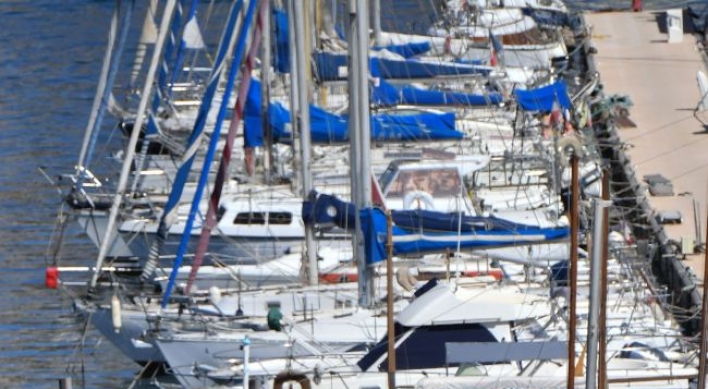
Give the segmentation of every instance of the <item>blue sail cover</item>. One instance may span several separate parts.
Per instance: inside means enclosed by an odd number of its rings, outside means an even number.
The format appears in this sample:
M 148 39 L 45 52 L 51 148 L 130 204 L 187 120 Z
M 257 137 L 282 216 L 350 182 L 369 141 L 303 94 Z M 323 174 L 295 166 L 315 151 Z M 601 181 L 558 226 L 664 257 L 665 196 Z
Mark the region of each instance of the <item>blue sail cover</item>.
M 437 113 L 423 112 L 418 114 L 403 115 L 381 114 L 371 115 L 371 136 L 373 140 L 382 141 L 458 140 L 464 137 L 463 133 L 455 129 L 455 113 Z M 311 139 L 313 143 L 327 144 L 348 142 L 348 117 L 334 114 L 314 105 L 310 105 Z M 263 145 L 263 137 L 261 113 L 261 89 L 259 80 L 252 79 L 244 110 L 244 138 L 246 147 L 258 147 Z M 275 142 L 287 143 L 293 138 L 287 128 L 290 121 L 290 113 L 282 104 L 275 102 L 269 105 L 269 115 L 271 130 Z
M 475 249 L 491 247 L 504 247 L 537 243 L 561 239 L 568 236 L 569 230 L 565 227 L 558 227 L 544 228 L 518 225 L 519 229 L 496 228 L 490 229 L 478 229 L 466 232 L 452 231 L 429 231 L 425 229 L 412 230 L 404 229 L 394 224 L 392 229 L 393 235 L 393 255 L 418 255 L 426 253 L 441 252 L 446 250 L 469 249 Z M 375 263 L 386 259 L 386 255 L 376 256 L 377 253 L 384 252 L 387 241 L 387 221 L 384 212 L 377 208 L 363 209 L 360 213 L 362 220 L 362 228 L 367 246 L 367 253 L 373 254 L 367 257 L 367 263 Z M 368 247 L 369 243 L 375 247 Z
M 516 223 L 494 217 L 462 216 L 456 213 L 448 213 L 420 210 L 392 210 L 393 230 L 393 247 L 394 255 L 414 255 L 435 252 L 441 252 L 447 249 L 456 250 L 458 246 L 462 249 L 474 249 L 490 247 L 501 247 L 534 243 L 562 239 L 568 236 L 570 230 L 566 227 L 557 227 L 543 228 Z M 353 229 L 355 209 L 353 204 L 338 199 L 333 196 L 313 193 L 303 205 L 302 216 L 306 225 L 317 225 L 321 227 L 330 227 L 335 226 L 349 230 Z M 377 208 L 361 210 L 360 215 L 367 253 L 367 260 L 370 264 L 386 259 L 387 220 L 383 212 Z
M 498 92 L 492 92 L 485 94 L 473 94 L 458 92 L 433 90 L 418 88 L 406 85 L 398 87 L 391 84 L 381 79 L 378 85 L 371 87 L 370 100 L 379 105 L 389 106 L 403 104 L 443 106 L 484 106 L 500 104 L 503 100 L 502 94 Z
M 394 59 L 375 57 L 369 57 L 370 74 L 387 79 L 405 79 L 432 78 L 438 76 L 449 76 L 479 74 L 488 74 L 491 68 L 487 67 L 449 62 L 430 62 L 404 58 L 400 59 Z M 342 69 L 348 69 L 348 57 L 346 53 L 336 53 L 318 52 L 313 55 L 317 78 L 322 81 L 332 81 L 343 80 L 347 78 L 347 73 Z
M 568 13 L 554 10 L 540 9 L 530 7 L 526 7 L 522 9 L 523 14 L 531 17 L 538 25 L 546 27 L 558 27 L 569 26 L 573 27 L 572 18 Z
M 399 55 L 405 58 L 409 58 L 428 52 L 432 47 L 430 42 L 412 42 L 410 43 L 401 44 L 395 45 L 395 44 L 384 46 L 378 46 L 373 48 L 374 51 L 386 50 Z
M 514 90 L 517 102 L 524 110 L 532 111 L 552 112 L 554 101 L 560 108 L 569 109 L 573 106 L 568 94 L 567 87 L 564 81 L 560 80 L 553 84 L 534 89 L 526 90 Z

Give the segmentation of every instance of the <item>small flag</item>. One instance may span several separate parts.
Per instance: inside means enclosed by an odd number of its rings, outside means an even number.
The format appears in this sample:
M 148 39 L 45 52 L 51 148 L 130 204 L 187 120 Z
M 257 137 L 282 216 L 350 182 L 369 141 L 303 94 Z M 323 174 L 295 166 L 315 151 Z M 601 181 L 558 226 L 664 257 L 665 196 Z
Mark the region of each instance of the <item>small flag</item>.
M 501 53 L 503 49 L 502 43 L 493 33 L 491 29 L 489 31 L 490 51 L 491 49 L 490 64 L 493 66 L 497 66 L 498 62 L 498 57 Z

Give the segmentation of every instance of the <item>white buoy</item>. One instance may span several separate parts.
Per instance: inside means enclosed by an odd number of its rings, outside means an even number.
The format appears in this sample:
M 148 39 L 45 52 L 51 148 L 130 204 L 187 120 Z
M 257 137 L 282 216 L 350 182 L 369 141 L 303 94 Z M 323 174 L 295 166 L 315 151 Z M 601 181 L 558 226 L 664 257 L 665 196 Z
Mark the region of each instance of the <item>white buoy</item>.
M 111 299 L 111 308 L 112 322 L 115 333 L 119 333 L 122 326 L 122 322 L 121 305 L 118 295 L 114 294 Z
M 210 302 L 214 305 L 218 304 L 221 298 L 221 293 L 220 289 L 216 286 L 211 286 L 209 289 L 209 296 Z

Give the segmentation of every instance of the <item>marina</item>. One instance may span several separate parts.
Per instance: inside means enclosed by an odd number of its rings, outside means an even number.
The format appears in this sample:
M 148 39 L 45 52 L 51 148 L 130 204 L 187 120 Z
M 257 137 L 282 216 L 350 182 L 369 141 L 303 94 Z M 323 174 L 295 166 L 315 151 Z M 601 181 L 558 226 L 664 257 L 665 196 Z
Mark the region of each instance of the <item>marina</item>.
M 707 326 L 701 315 L 708 188 L 702 147 L 704 138 L 701 75 L 708 67 L 702 34 L 693 32 L 689 13 L 640 0 L 609 12 L 578 12 L 559 1 L 517 2 L 444 2 L 429 10 L 446 23 L 402 26 L 377 25 L 376 9 L 357 4 L 314 14 L 321 32 L 303 41 L 303 9 L 265 0 L 214 3 L 215 17 L 205 24 L 206 3 L 167 1 L 148 4 L 121 2 L 99 7 L 106 23 L 90 28 L 110 37 L 94 43 L 93 75 L 86 76 L 81 112 L 73 120 L 76 134 L 89 120 L 86 135 L 76 135 L 71 147 L 56 145 L 62 154 L 37 168 L 44 192 L 43 230 L 31 243 L 13 239 L 35 257 L 32 267 L 10 260 L 8 280 L 31 275 L 24 286 L 6 282 L 9 298 L 6 340 L 15 339 L 0 356 L 10 369 L 0 375 L 0 384 L 10 387 L 193 388 L 279 388 L 286 384 L 310 388 L 427 388 L 704 387 L 705 349 L 700 339 Z M 138 49 L 149 40 L 145 64 L 125 89 Z M 290 70 L 263 66 L 271 53 Z M 170 64 L 192 54 L 192 66 Z M 260 43 L 280 48 L 267 55 L 259 49 Z M 148 21 L 155 23 L 152 39 L 145 36 Z M 35 324 L 22 310 L 45 319 Z M 413 1 L 402 9 L 424 9 Z M 316 58 L 304 54 L 314 44 Z M 280 56 L 286 44 L 291 58 Z

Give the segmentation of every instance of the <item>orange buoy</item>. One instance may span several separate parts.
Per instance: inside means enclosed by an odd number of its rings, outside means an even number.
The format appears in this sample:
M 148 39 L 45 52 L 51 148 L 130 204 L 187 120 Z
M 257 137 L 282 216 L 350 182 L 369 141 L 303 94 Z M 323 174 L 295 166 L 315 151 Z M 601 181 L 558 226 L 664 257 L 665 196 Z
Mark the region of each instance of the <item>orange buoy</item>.
M 54 266 L 48 266 L 45 271 L 45 287 L 52 289 L 57 289 L 59 282 L 59 271 L 58 267 Z

